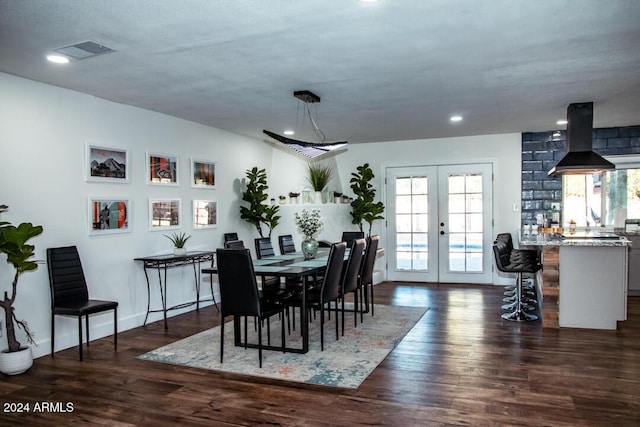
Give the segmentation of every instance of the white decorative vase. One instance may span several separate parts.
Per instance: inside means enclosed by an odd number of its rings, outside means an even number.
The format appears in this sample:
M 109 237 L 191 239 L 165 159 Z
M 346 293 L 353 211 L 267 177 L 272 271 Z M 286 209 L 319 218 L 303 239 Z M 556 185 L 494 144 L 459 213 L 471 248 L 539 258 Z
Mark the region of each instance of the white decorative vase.
M 314 203 L 317 204 L 322 204 L 323 202 L 323 195 L 322 191 L 315 191 L 314 194 Z
M 186 254 L 187 252 L 186 248 L 174 248 L 174 255 L 178 256 L 182 256 Z
M 33 357 L 31 348 L 27 346 L 16 352 L 8 352 L 7 350 L 0 352 L 0 371 L 8 375 L 15 375 L 20 374 L 28 370 L 33 364 Z

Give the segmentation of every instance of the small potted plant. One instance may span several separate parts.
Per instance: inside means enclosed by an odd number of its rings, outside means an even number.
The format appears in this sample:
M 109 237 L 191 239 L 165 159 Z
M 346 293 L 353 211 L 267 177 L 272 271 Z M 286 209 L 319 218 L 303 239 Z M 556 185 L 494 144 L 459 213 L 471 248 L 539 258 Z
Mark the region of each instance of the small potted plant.
M 293 204 L 297 204 L 298 202 L 298 198 L 300 194 L 300 193 L 293 192 L 289 192 L 290 203 Z
M 175 232 L 171 235 L 163 235 L 166 237 L 173 243 L 174 247 L 174 254 L 180 256 L 186 254 L 186 250 L 185 245 L 188 240 L 191 236 L 184 233 L 179 233 Z
M 286 196 L 282 195 L 280 195 L 279 198 L 279 204 L 284 205 L 282 204 L 286 204 Z
M 334 191 L 333 194 L 334 199 L 334 203 L 339 204 L 342 202 L 342 193 L 340 192 Z
M 6 261 L 14 267 L 15 273 L 11 286 L 11 292 L 4 291 L 4 298 L 0 300 L 0 307 L 4 309 L 8 349 L 0 352 L 0 371 L 10 375 L 22 373 L 31 367 L 33 362 L 33 355 L 29 346 L 23 346 L 16 338 L 16 328 L 24 329 L 29 343 L 35 344 L 31 333 L 26 322 L 20 320 L 16 317 L 14 305 L 17 294 L 18 279 L 23 273 L 37 269 L 37 262 L 31 259 L 34 255 L 35 246 L 27 244 L 30 239 L 39 235 L 43 232 L 42 226 L 35 226 L 30 223 L 21 223 L 17 227 L 6 221 L 0 221 L 0 253 L 6 254 Z M 4 212 L 9 208 L 5 205 L 0 205 L 0 212 Z

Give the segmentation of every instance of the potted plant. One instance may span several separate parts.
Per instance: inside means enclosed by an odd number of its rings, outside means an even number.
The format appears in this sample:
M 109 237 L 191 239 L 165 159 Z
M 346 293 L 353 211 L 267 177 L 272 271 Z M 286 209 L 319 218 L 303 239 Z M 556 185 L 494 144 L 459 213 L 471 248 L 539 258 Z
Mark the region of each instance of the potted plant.
M 4 309 L 8 349 L 0 353 L 0 371 L 12 375 L 21 373 L 32 367 L 33 359 L 30 346 L 24 346 L 16 339 L 16 328 L 24 329 L 27 339 L 31 344 L 36 344 L 26 322 L 18 319 L 13 305 L 16 299 L 18 279 L 23 273 L 37 269 L 37 263 L 31 259 L 34 255 L 35 246 L 27 244 L 30 239 L 39 235 L 43 232 L 42 226 L 35 226 L 30 223 L 21 223 L 17 227 L 6 221 L 0 221 L 0 252 L 6 255 L 8 263 L 13 266 L 15 273 L 11 286 L 11 293 L 4 291 L 4 297 L 0 301 L 0 307 Z M 0 205 L 0 212 L 4 212 L 9 208 L 5 205 Z
M 280 195 L 279 198 L 279 204 L 286 204 L 286 196 L 282 195 Z
M 315 162 L 313 162 L 308 164 L 308 176 L 307 178 L 309 183 L 315 192 L 315 203 L 322 203 L 322 192 L 328 184 L 333 175 L 333 171 L 332 166 Z
M 298 202 L 298 198 L 300 194 L 300 193 L 293 192 L 289 192 L 290 203 L 293 204 L 297 204 Z
M 186 251 L 185 244 L 189 240 L 191 236 L 183 232 L 181 233 L 175 232 L 170 235 L 163 235 L 166 237 L 173 243 L 174 247 L 174 255 L 185 255 Z
M 278 214 L 279 210 L 279 206 L 275 205 L 270 206 L 264 203 L 268 198 L 267 190 L 268 190 L 266 170 L 255 167 L 246 171 L 247 181 L 245 191 L 242 192 L 242 200 L 250 205 L 240 207 L 241 218 L 256 227 L 260 237 L 264 237 L 262 228 L 262 224 L 266 225 L 268 232 L 268 237 L 271 237 L 272 230 L 278 225 L 280 217 Z
M 351 203 L 352 210 L 351 214 L 352 218 L 352 223 L 358 225 L 360 231 L 363 231 L 363 222 L 369 223 L 368 237 L 371 235 L 372 223 L 377 220 L 385 218 L 381 215 L 384 211 L 384 204 L 380 201 L 374 203 L 376 191 L 371 182 L 375 176 L 372 170 L 366 162 L 364 165 L 357 167 L 357 172 L 351 174 L 352 178 L 350 180 L 351 187 L 356 197 Z
M 334 203 L 339 204 L 341 203 L 343 194 L 341 192 L 333 191 Z
M 301 250 L 307 260 L 315 257 L 319 245 L 315 237 L 323 225 L 320 215 L 319 209 L 313 209 L 309 213 L 305 208 L 299 213 L 295 212 L 295 218 L 298 229 L 304 237 L 301 246 Z

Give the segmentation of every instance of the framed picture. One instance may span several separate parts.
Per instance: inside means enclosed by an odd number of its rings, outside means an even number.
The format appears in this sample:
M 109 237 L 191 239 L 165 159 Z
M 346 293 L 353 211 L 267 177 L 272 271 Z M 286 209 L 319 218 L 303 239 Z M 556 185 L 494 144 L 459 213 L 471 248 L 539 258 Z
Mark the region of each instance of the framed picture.
M 91 197 L 89 200 L 89 235 L 99 235 L 121 233 L 125 233 L 130 231 L 130 201 L 127 199 L 105 198 L 97 198 Z
M 181 227 L 181 199 L 149 199 L 149 230 L 157 230 L 176 229 Z
M 146 158 L 147 162 L 147 184 L 169 185 L 178 186 L 178 157 L 173 155 L 160 154 L 147 152 Z
M 129 183 L 129 150 L 95 145 L 87 143 L 86 148 L 86 181 L 92 181 L 118 183 Z
M 193 200 L 193 229 L 212 228 L 217 227 L 217 202 L 208 200 Z
M 191 187 L 213 189 L 216 185 L 215 162 L 211 162 L 200 160 L 192 159 L 191 164 Z

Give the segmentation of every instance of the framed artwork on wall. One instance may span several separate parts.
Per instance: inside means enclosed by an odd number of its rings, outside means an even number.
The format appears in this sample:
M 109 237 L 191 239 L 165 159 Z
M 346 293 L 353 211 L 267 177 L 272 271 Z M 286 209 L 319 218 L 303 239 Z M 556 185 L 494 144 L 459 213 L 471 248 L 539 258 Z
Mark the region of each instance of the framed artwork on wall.
M 87 142 L 86 147 L 86 159 L 85 172 L 87 181 L 119 183 L 129 183 L 129 154 L 128 150 L 124 149 L 94 145 Z
M 181 199 L 149 199 L 149 229 L 153 231 L 158 230 L 176 229 L 181 227 Z
M 192 159 L 191 162 L 191 186 L 197 188 L 202 188 L 215 189 L 216 183 L 215 162 Z
M 96 235 L 125 233 L 130 231 L 130 201 L 126 199 L 89 197 L 89 235 Z
M 156 185 L 171 185 L 176 186 L 179 184 L 178 179 L 178 157 L 174 155 L 160 154 L 147 152 L 146 157 L 147 169 L 147 183 Z
M 192 207 L 193 205 L 193 228 L 195 229 L 212 228 L 217 227 L 217 202 L 209 200 L 193 200 Z

